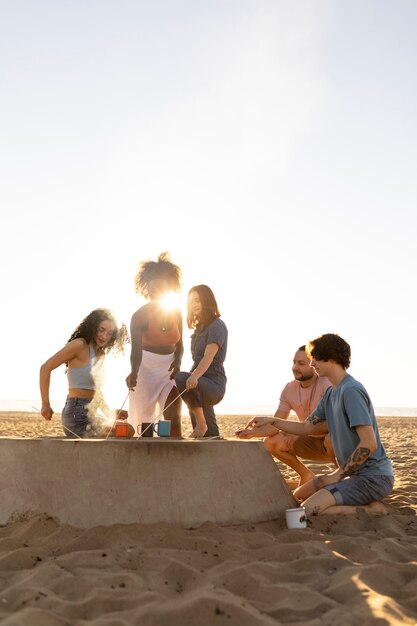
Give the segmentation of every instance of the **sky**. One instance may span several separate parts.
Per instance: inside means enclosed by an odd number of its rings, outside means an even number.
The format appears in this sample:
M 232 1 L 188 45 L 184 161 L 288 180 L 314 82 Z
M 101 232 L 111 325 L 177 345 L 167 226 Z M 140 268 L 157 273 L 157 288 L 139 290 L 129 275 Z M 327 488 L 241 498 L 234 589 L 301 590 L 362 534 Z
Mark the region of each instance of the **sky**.
M 40 403 L 38 377 L 40 365 L 63 346 L 79 322 L 95 307 L 109 307 L 129 326 L 131 314 L 145 302 L 134 292 L 133 279 L 138 263 L 167 251 L 184 272 L 180 305 L 185 315 L 188 289 L 203 282 L 213 289 L 229 333 L 226 395 L 220 407 L 276 406 L 283 386 L 290 380 L 293 354 L 300 345 L 326 332 L 338 333 L 352 346 L 351 374 L 365 385 L 376 407 L 417 407 L 416 323 L 417 143 L 417 3 L 411 0 L 210 0 L 191 1 L 89 0 L 0 0 L 0 159 L 2 347 L 0 398 Z M 124 356 L 107 359 L 106 399 L 119 407 L 127 393 L 124 380 L 129 372 L 129 349 Z M 51 394 L 56 412 L 62 409 L 67 389 L 63 367 L 52 373 Z M 190 368 L 189 330 L 184 327 L 184 369 Z

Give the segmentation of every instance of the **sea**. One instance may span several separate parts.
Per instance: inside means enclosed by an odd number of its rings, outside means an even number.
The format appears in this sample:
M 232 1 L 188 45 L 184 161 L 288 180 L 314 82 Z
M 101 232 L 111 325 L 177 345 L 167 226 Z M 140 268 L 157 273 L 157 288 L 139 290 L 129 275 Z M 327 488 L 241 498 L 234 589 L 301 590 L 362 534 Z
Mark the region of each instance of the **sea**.
M 225 401 L 216 405 L 216 413 L 219 415 L 273 415 L 276 409 L 276 405 L 248 404 L 229 404 Z M 39 398 L 35 400 L 25 399 L 0 399 L 0 411 L 37 412 L 39 412 L 40 406 Z M 417 407 L 382 407 L 374 406 L 376 416 L 405 417 L 417 417 Z M 59 412 L 64 405 L 65 399 L 54 400 L 50 403 Z

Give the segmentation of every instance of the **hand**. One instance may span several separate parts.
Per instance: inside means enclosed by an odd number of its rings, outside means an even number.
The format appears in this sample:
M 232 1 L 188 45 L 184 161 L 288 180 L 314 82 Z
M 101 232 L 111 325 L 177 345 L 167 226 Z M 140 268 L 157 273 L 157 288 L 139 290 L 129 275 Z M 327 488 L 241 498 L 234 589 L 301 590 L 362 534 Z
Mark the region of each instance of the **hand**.
M 198 384 L 198 377 L 197 377 L 193 374 L 192 373 L 186 381 L 186 390 L 188 391 L 196 388 Z
M 273 426 L 269 420 L 266 424 L 238 430 L 235 435 L 242 439 L 248 439 L 257 437 L 260 438 L 271 437 L 277 434 L 277 429 Z
M 294 497 L 298 500 L 304 501 L 315 493 L 329 484 L 332 484 L 339 481 L 334 479 L 336 477 L 331 478 L 332 474 L 320 475 L 316 476 L 312 479 L 299 486 L 293 493 Z
M 137 374 L 136 374 L 132 372 L 127 376 L 126 381 L 127 386 L 130 390 L 134 390 L 135 386 L 136 388 L 137 380 Z
M 335 483 L 340 482 L 341 478 L 341 471 L 339 467 L 338 469 L 328 474 L 320 475 L 316 476 L 313 480 L 314 485 L 317 490 L 321 489 L 328 485 L 331 485 Z
M 257 416 L 253 418 L 246 424 L 245 429 L 258 428 L 256 427 L 272 426 L 273 424 L 273 418 L 265 416 Z M 274 426 L 276 430 L 278 433 L 278 429 Z
M 242 439 L 249 439 L 257 436 L 253 429 L 251 428 L 247 428 L 245 429 L 241 429 L 235 432 L 236 436 Z
M 330 473 L 319 477 L 324 480 L 323 481 L 320 486 L 334 484 L 341 481 L 343 477 L 343 473 L 342 468 L 338 467 L 337 469 Z
M 42 405 L 41 411 L 40 412 L 43 417 L 47 420 L 49 421 L 51 420 L 53 415 L 53 411 L 50 405 L 49 404 L 47 405 Z

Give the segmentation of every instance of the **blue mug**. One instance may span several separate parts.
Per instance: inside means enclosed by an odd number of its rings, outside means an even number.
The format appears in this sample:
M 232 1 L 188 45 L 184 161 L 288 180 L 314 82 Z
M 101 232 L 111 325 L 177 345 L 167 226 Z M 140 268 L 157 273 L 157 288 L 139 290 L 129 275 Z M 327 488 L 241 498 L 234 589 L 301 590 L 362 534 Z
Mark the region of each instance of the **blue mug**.
M 153 429 L 159 437 L 168 437 L 170 436 L 171 426 L 171 421 L 167 420 L 161 420 L 153 424 Z

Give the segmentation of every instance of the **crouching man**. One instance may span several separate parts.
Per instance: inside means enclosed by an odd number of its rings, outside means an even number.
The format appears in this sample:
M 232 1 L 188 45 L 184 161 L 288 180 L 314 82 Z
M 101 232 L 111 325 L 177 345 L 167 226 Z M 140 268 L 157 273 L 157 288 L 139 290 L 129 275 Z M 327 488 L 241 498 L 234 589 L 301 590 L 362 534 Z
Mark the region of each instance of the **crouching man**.
M 365 507 L 366 512 L 382 512 L 385 508 L 378 502 L 391 492 L 394 481 L 392 465 L 380 440 L 377 424 L 371 400 L 365 388 L 346 371 L 350 364 L 351 351 L 348 343 L 337 334 L 325 334 L 308 343 L 305 351 L 311 360 L 311 365 L 320 377 L 327 377 L 331 383 L 317 407 L 304 423 L 298 423 L 277 418 L 263 417 L 256 417 L 249 422 L 245 429 L 236 433 L 241 438 L 253 437 L 253 432 L 249 435 L 248 431 L 256 430 L 258 436 L 270 437 L 276 429 L 295 435 L 316 435 L 329 433 L 338 466 L 336 470 L 328 474 L 317 476 L 294 491 L 294 496 L 301 500 L 308 517 L 325 513 L 355 513 L 358 507 Z

